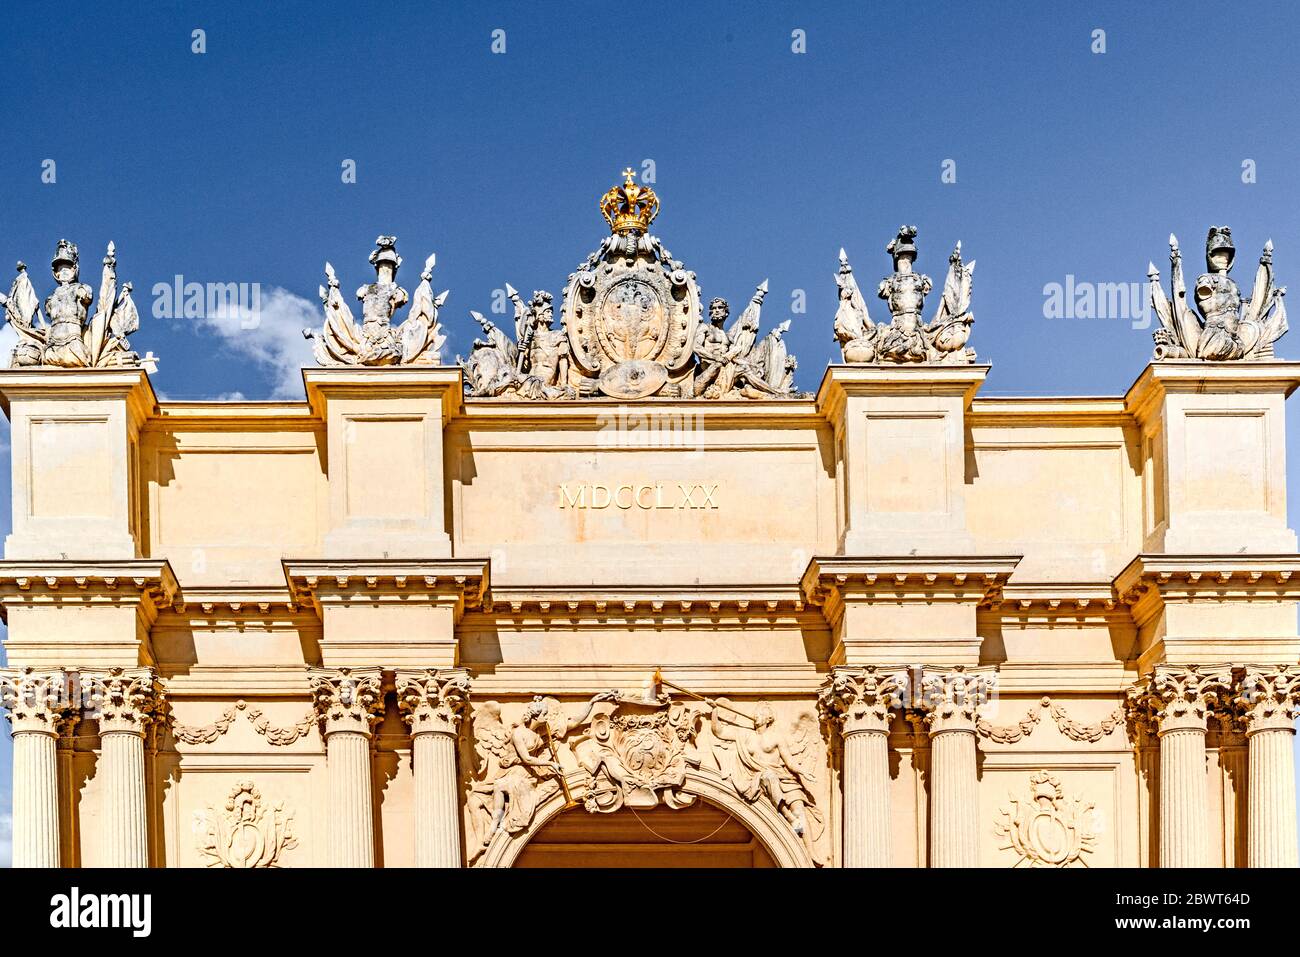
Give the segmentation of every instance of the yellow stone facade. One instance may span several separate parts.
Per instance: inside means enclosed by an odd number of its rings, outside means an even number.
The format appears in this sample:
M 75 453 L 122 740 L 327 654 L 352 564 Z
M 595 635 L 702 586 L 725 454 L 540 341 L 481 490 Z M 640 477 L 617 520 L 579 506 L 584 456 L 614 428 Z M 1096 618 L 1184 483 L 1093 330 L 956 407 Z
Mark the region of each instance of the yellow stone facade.
M 567 864 L 797 866 L 1295 866 L 1297 854 L 1293 756 L 1300 556 L 1286 520 L 1283 402 L 1300 382 L 1300 363 L 1168 361 L 1150 364 L 1124 397 L 980 398 L 988 366 L 830 366 L 813 397 L 734 400 L 468 399 L 456 367 L 307 368 L 305 403 L 161 402 L 141 369 L 0 371 L 0 399 L 13 427 L 13 528 L 0 569 L 0 598 L 8 623 L 6 695 L 15 737 L 15 864 L 22 866 L 561 866 Z

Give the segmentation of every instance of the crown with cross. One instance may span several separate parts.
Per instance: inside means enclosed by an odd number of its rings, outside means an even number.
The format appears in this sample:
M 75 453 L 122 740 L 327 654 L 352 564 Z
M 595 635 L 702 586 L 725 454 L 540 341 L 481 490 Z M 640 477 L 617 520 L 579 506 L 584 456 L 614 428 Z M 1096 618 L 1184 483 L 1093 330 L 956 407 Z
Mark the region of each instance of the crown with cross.
M 632 168 L 628 167 L 623 171 L 624 183 L 608 190 L 600 200 L 599 207 L 613 233 L 622 235 L 634 231 L 645 233 L 659 211 L 659 199 L 650 187 L 638 185 Z

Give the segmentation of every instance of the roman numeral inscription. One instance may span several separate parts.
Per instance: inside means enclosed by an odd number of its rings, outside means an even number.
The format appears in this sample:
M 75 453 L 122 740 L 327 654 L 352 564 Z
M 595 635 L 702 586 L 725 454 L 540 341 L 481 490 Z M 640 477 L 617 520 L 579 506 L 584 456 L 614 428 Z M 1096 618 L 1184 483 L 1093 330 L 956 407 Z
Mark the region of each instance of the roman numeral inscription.
M 627 484 L 611 485 L 596 483 L 566 483 L 559 486 L 559 505 L 561 509 L 603 509 L 607 508 L 652 510 L 719 509 L 717 498 L 721 485 L 658 482 L 651 484 Z

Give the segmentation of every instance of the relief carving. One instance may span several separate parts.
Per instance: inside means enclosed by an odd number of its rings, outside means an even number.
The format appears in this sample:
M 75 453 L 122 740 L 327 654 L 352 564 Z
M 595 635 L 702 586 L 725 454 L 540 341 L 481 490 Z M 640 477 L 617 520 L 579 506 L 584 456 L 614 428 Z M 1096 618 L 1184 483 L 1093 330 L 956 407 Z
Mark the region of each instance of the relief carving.
M 116 666 L 106 672 L 81 674 L 81 679 L 89 713 L 98 720 L 100 733 L 127 732 L 142 735 L 158 722 L 164 711 L 165 703 L 163 689 L 152 668 L 126 669 Z
M 239 709 L 244 708 L 244 702 L 240 701 L 223 712 L 221 717 L 211 724 L 200 726 L 187 725 L 173 721 L 170 729 L 173 736 L 176 740 L 189 744 L 213 743 L 220 737 L 226 733 L 235 720 Z
M 560 790 L 568 808 L 582 806 L 588 813 L 611 813 L 620 809 L 682 808 L 693 804 L 697 796 L 685 790 L 688 774 L 705 772 L 745 802 L 768 802 L 803 843 L 813 861 L 821 866 L 830 859 L 826 823 L 814 796 L 819 770 L 828 764 L 817 718 L 810 710 L 799 714 L 788 729 L 778 728 L 771 703 L 758 702 L 752 716 L 732 706 L 725 698 L 711 699 L 685 692 L 703 704 L 674 702 L 661 688 L 669 683 L 657 677 L 644 696 L 605 691 L 592 697 L 579 715 L 570 715 L 555 697 L 535 696 L 512 725 L 503 720 L 499 701 L 475 704 L 472 723 L 476 767 L 468 782 L 466 825 L 469 861 L 478 860 L 499 831 L 519 835 L 531 826 L 538 807 Z M 709 746 L 697 746 L 708 715 Z
M 1000 726 L 994 725 L 982 717 L 976 721 L 976 730 L 981 736 L 986 737 L 998 744 L 1009 744 L 1014 743 L 1031 734 L 1041 718 L 1042 707 L 1046 706 L 1048 699 L 1043 699 L 1037 708 L 1031 710 L 1018 722 L 1012 725 Z
M 67 726 L 77 720 L 75 703 L 70 694 L 67 674 L 61 671 L 38 671 L 29 665 L 19 670 L 0 670 L 0 708 L 4 709 L 14 734 L 34 732 L 57 736 L 62 734 Z
M 1071 740 L 1078 742 L 1096 743 L 1122 725 L 1125 719 L 1125 710 L 1122 706 L 1095 724 L 1082 724 L 1068 717 L 1060 705 L 1050 704 L 1050 713 L 1062 734 Z M 1050 699 L 1044 699 L 1048 704 Z
M 752 717 L 734 709 L 725 697 L 712 700 L 711 729 L 716 742 L 714 752 L 723 776 L 743 799 L 752 803 L 763 798 L 769 800 L 801 839 L 815 863 L 823 866 L 830 858 L 825 844 L 825 820 L 812 795 L 818 770 L 827 764 L 817 718 L 811 711 L 800 714 L 788 730 L 778 729 L 772 705 L 765 701 L 758 702 Z
M 862 668 L 835 668 L 827 685 L 819 691 L 818 702 L 821 713 L 845 735 L 866 731 L 885 733 L 889 730 L 891 712 L 900 706 L 909 689 L 909 675 L 905 669 L 879 669 L 873 665 Z
M 433 668 L 418 672 L 399 672 L 396 676 L 396 689 L 399 710 L 413 735 L 428 732 L 457 735 L 462 717 L 467 706 L 470 683 L 468 673 L 461 671 L 439 672 Z
M 260 792 L 250 780 L 242 780 L 233 788 L 221 809 L 212 807 L 195 813 L 194 826 L 198 849 L 208 867 L 239 868 L 269 868 L 280 866 L 281 853 L 298 845 L 292 831 L 293 814 L 284 809 L 283 801 L 270 806 L 264 803 Z
M 763 281 L 740 316 L 728 327 L 729 306 L 724 299 L 712 299 L 705 323 L 697 279 L 649 230 L 661 204 L 653 189 L 637 182 L 632 169 L 626 169 L 623 182 L 608 190 L 599 205 L 612 233 L 571 273 L 562 298 L 559 329 L 553 327 L 552 294 L 540 290 L 527 305 L 509 285 L 506 290 L 514 306 L 514 338 L 480 313 L 471 313 L 485 335 L 475 341 L 464 365 L 467 391 L 470 396 L 533 399 L 583 398 L 602 395 L 624 400 L 651 397 L 728 399 L 794 396 L 793 376 L 797 363 L 783 341 L 790 322 L 780 323 L 765 336 L 759 335 L 762 304 L 769 288 Z
M 337 732 L 357 732 L 369 735 L 374 726 L 382 719 L 384 708 L 382 685 L 382 670 L 378 668 L 352 668 L 326 669 L 308 667 L 308 678 L 318 719 L 325 735 Z
M 240 712 L 245 712 L 255 732 L 267 739 L 268 743 L 274 746 L 283 746 L 291 744 L 310 732 L 316 723 L 316 715 L 310 712 L 293 725 L 273 726 L 258 707 L 250 707 L 243 699 L 236 701 L 232 707 L 223 712 L 221 717 L 211 724 L 199 726 L 187 725 L 173 721 L 171 727 L 173 738 L 188 744 L 203 744 L 212 743 L 227 732 Z
M 580 716 L 569 716 L 557 698 L 537 696 L 526 706 L 519 721 L 508 727 L 502 722 L 500 704 L 491 700 L 475 707 L 473 719 L 474 745 L 478 765 L 471 779 L 466 803 L 468 814 L 468 855 L 471 862 L 481 854 L 499 829 L 515 834 L 528 829 L 539 802 L 559 787 L 565 791 L 567 805 L 575 806 L 555 742 L 564 740 L 568 733 L 586 723 L 598 703 L 618 700 L 618 691 L 609 691 L 593 696 Z
M 1066 798 L 1060 780 L 1044 770 L 1030 775 L 1028 800 L 1021 800 L 1008 792 L 1009 807 L 1000 809 L 994 832 L 1005 841 L 1001 849 L 1014 851 L 1018 857 L 1014 867 L 1027 864 L 1031 867 L 1052 867 L 1087 866 L 1086 855 L 1093 853 L 1098 836 L 1096 826 L 1094 805 L 1075 798 Z
M 1137 734 L 1157 729 L 1161 732 L 1180 730 L 1207 730 L 1209 714 L 1226 702 L 1231 683 L 1231 670 L 1226 667 L 1215 667 L 1158 665 L 1146 681 L 1130 688 L 1128 692 L 1128 713 Z
M 640 809 L 654 808 L 660 801 L 674 809 L 690 806 L 696 798 L 679 790 L 685 781 L 687 764 L 698 767 L 700 762 L 694 746 L 702 718 L 700 709 L 670 701 L 665 695 L 652 702 L 620 697 L 611 707 L 598 707 L 585 733 L 574 740 L 574 750 L 586 776 L 584 806 L 588 812 L 612 812 L 624 806 Z
M 1267 730 L 1293 730 L 1300 710 L 1300 669 L 1295 666 L 1279 666 L 1268 668 L 1249 667 L 1244 670 L 1237 695 L 1233 698 L 1233 704 L 1248 735 Z

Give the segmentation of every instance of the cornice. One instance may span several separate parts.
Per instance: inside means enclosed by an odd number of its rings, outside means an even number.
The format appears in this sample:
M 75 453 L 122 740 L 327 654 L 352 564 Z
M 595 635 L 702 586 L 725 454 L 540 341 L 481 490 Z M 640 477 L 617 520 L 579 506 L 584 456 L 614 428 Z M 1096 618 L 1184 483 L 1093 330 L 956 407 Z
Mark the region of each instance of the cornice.
M 129 415 L 133 425 L 138 428 L 151 417 L 158 414 L 158 401 L 147 372 L 142 367 L 112 369 L 86 368 L 16 368 L 0 369 L 0 407 L 6 416 L 10 416 L 10 403 L 14 398 L 60 400 L 120 398 L 126 400 Z
M 500 619 L 531 620 L 543 619 L 576 622 L 629 622 L 649 619 L 658 621 L 703 622 L 762 620 L 803 614 L 806 610 L 804 597 L 797 587 L 789 585 L 719 586 L 680 585 L 656 586 L 606 586 L 592 585 L 579 588 L 554 586 L 494 586 L 486 597 L 481 610 Z
M 308 403 L 314 414 L 322 419 L 326 418 L 326 409 L 329 399 L 438 398 L 442 404 L 444 423 L 460 411 L 463 395 L 462 369 L 458 366 L 428 366 L 375 367 L 305 367 L 301 370 Z
M 689 421 L 707 422 L 712 427 L 738 426 L 752 428 L 764 425 L 809 426 L 821 422 L 812 399 L 716 400 L 695 399 L 681 400 L 619 400 L 607 398 L 569 400 L 550 402 L 495 398 L 466 398 L 456 421 L 462 427 L 502 427 L 525 422 L 534 428 L 584 427 L 601 424 L 615 414 L 644 417 L 649 420 L 683 418 Z
M 304 609 L 296 602 L 288 587 L 224 586 L 201 586 L 197 587 L 183 587 L 173 600 L 168 615 L 197 620 L 240 618 L 260 618 L 279 620 L 302 613 Z
M 1173 393 L 1222 393 L 1226 394 L 1279 393 L 1288 397 L 1300 384 L 1300 362 L 1276 361 L 1247 361 L 1213 362 L 1194 360 L 1166 360 L 1149 363 L 1124 396 L 1125 405 L 1140 423 L 1152 416 L 1165 395 Z
M 1076 582 L 1008 583 L 982 607 L 1009 619 L 1068 619 L 1128 617 L 1127 610 L 1120 601 L 1111 582 Z
M 1300 600 L 1300 554 L 1169 555 L 1139 554 L 1115 578 L 1114 585 L 1117 597 L 1130 608 L 1135 622 L 1142 624 L 1158 614 L 1165 604 L 1204 600 L 1213 601 Z
M 1134 420 L 1121 397 L 977 397 L 966 415 L 969 425 L 986 428 L 999 426 L 1022 427 L 1040 424 L 1046 427 L 1062 425 L 1073 426 L 1120 427 L 1131 426 Z
M 801 577 L 800 588 L 809 604 L 822 605 L 834 591 L 846 598 L 864 601 L 990 601 L 1006 583 L 1022 556 L 957 556 L 840 557 L 836 556 L 813 557 Z
M 917 365 L 856 365 L 830 364 L 816 393 L 816 407 L 826 419 L 835 421 L 848 396 L 962 396 L 964 407 L 969 408 L 976 392 L 992 367 L 987 364 L 957 366 Z
M 438 604 L 450 604 L 458 608 L 477 608 L 481 606 L 489 586 L 489 561 L 485 559 L 372 559 L 284 559 L 282 563 L 292 601 L 300 605 L 318 609 L 323 605 L 371 604 L 392 602 Z
M 175 575 L 166 559 L 129 559 L 101 561 L 60 560 L 0 560 L 0 615 L 9 607 L 28 604 L 40 605 L 126 604 L 139 606 L 149 620 L 155 618 L 159 611 L 171 607 L 179 590 Z

